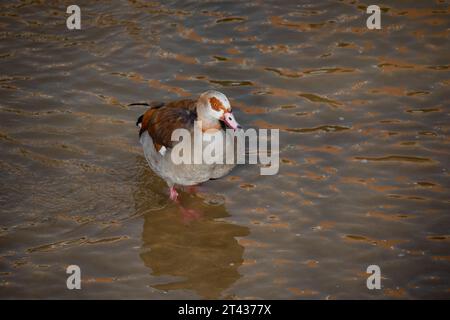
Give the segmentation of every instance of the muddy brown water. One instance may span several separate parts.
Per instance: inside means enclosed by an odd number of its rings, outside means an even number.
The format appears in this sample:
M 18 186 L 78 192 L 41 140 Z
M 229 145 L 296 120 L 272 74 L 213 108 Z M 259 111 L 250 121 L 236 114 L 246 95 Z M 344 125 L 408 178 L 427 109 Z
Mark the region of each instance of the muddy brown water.
M 366 29 L 366 2 L 350 1 L 197 2 L 189 1 L 148 2 L 136 1 L 77 1 L 82 13 L 82 31 L 68 31 L 65 23 L 68 1 L 4 1 L 0 7 L 0 298 L 133 298 L 156 299 L 185 298 L 278 298 L 295 299 L 450 298 L 449 109 L 449 2 L 445 1 L 377 1 L 382 9 L 382 30 Z M 274 176 L 260 176 L 258 165 L 241 165 L 225 178 L 203 184 L 197 193 L 181 192 L 182 203 L 201 212 L 201 218 L 184 221 L 177 207 L 168 201 L 166 185 L 148 169 L 137 139 L 135 121 L 144 108 L 127 106 L 130 102 L 174 99 L 198 94 L 208 89 L 220 90 L 230 98 L 238 120 L 246 127 L 280 129 L 280 172 Z M 73 263 L 82 269 L 82 290 L 67 290 L 65 268 Z M 382 290 L 367 290 L 365 269 L 372 264 L 381 266 Z

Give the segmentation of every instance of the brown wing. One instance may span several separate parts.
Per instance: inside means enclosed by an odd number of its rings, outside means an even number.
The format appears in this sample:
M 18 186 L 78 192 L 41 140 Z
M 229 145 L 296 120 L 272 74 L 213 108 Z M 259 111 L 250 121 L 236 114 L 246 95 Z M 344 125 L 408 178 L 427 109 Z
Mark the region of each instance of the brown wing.
M 175 129 L 182 128 L 190 130 L 193 128 L 193 124 L 197 117 L 196 110 L 196 101 L 186 99 L 163 104 L 153 107 L 146 111 L 141 120 L 140 136 L 143 132 L 147 131 L 151 137 L 158 152 L 162 145 L 168 148 L 174 147 L 171 138 L 172 133 Z

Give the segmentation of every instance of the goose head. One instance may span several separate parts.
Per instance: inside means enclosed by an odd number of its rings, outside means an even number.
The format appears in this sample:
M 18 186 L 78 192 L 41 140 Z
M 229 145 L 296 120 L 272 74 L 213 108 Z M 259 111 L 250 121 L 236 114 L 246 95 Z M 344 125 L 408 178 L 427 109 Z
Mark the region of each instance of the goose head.
M 226 96 L 222 93 L 214 90 L 210 90 L 201 94 L 199 98 L 197 106 L 197 110 L 198 120 L 202 121 L 202 123 L 208 127 L 213 126 L 220 124 L 219 121 L 223 122 L 227 127 L 236 130 L 241 127 L 236 120 L 232 112 L 232 109 L 229 101 Z

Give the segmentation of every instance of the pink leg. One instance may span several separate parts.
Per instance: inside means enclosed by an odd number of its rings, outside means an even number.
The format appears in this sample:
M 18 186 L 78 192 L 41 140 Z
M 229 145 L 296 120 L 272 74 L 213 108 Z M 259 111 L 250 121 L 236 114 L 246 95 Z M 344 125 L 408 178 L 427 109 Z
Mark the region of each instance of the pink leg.
M 177 199 L 178 195 L 177 191 L 176 191 L 174 186 L 171 186 L 169 189 L 169 196 L 172 201 L 177 202 Z
M 196 185 L 188 186 L 183 187 L 185 188 L 183 189 L 187 192 L 191 194 L 201 193 L 205 192 L 205 189 L 203 185 L 199 184 Z
M 193 186 L 186 186 L 185 189 L 188 193 L 194 194 L 197 193 L 198 189 L 197 191 L 197 186 L 195 185 L 191 185 Z

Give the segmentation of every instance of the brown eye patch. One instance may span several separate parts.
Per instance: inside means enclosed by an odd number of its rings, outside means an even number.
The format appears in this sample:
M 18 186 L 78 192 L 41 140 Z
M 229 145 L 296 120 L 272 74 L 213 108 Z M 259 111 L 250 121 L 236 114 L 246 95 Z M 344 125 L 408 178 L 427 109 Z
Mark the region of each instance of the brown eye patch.
M 209 101 L 211 106 L 214 110 L 219 111 L 224 110 L 222 111 L 227 111 L 227 110 L 220 101 L 220 100 L 214 97 L 213 97 L 209 99 Z

